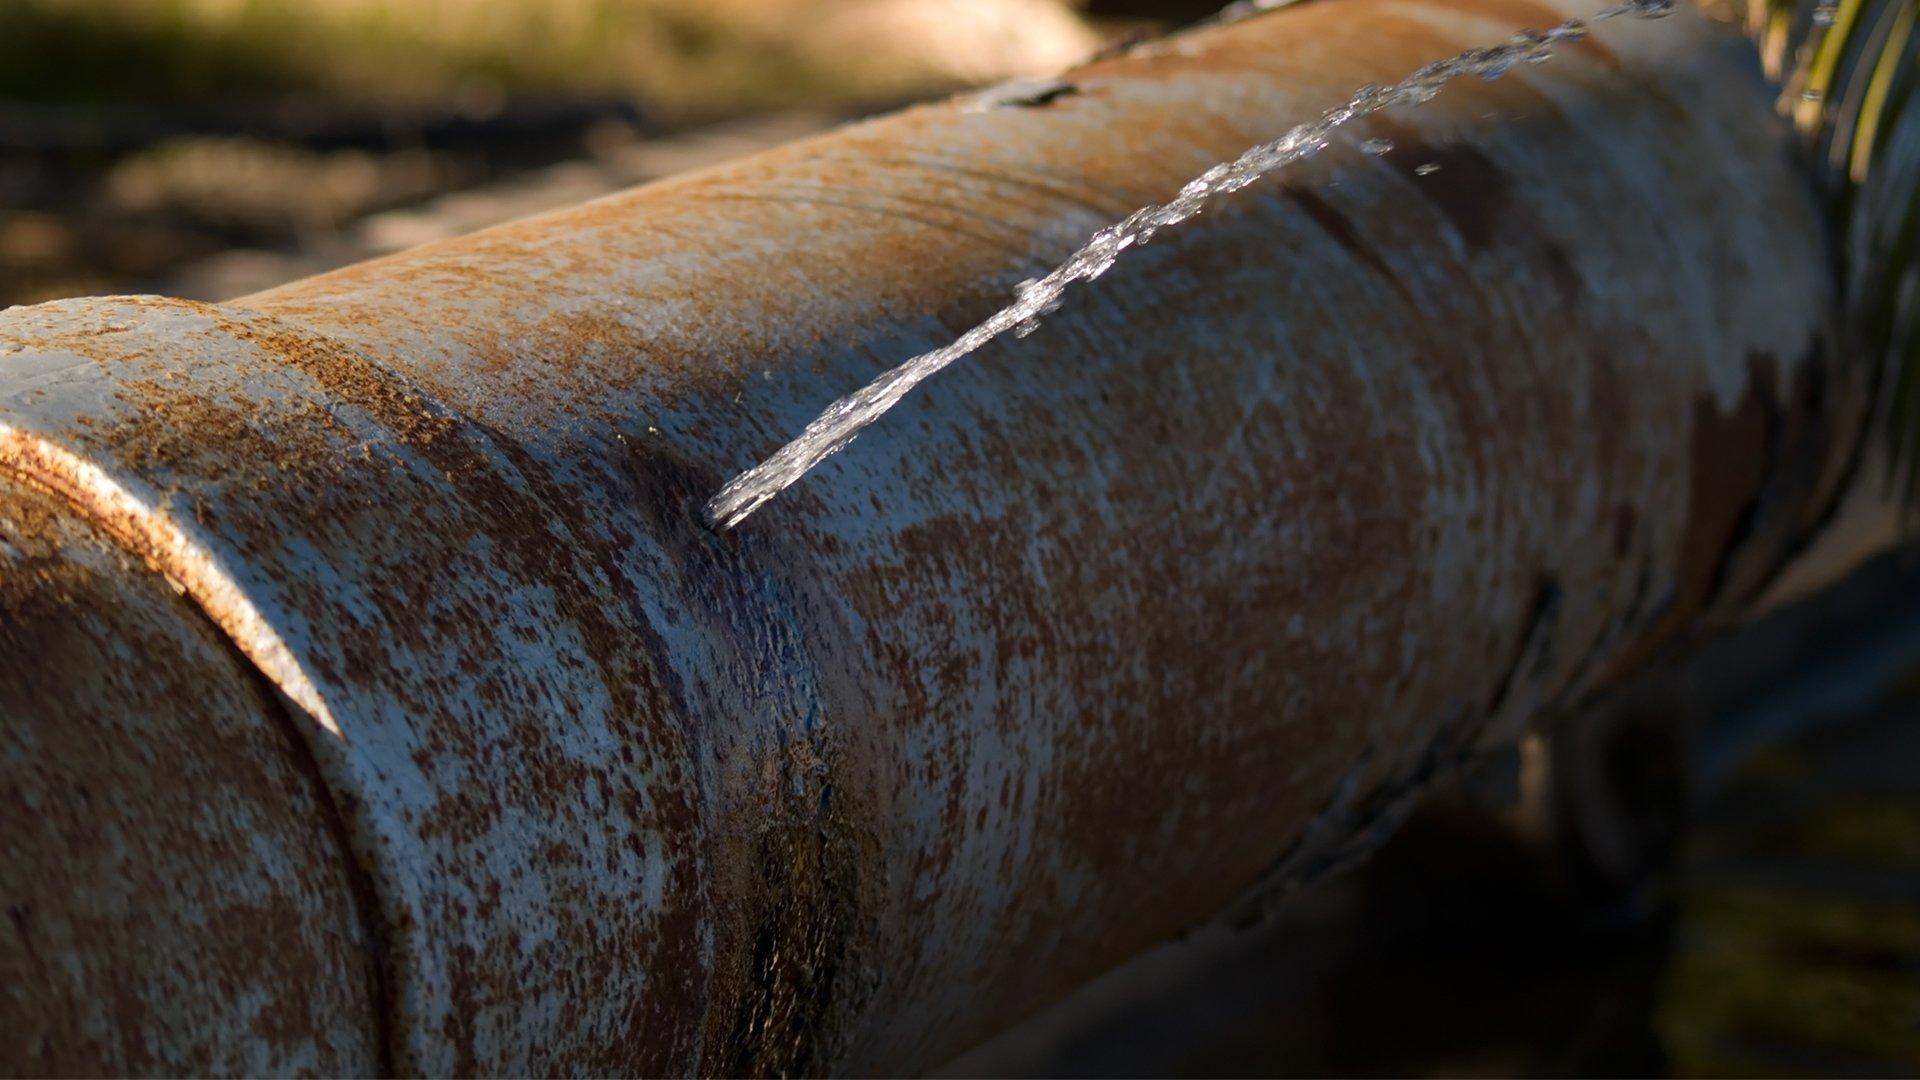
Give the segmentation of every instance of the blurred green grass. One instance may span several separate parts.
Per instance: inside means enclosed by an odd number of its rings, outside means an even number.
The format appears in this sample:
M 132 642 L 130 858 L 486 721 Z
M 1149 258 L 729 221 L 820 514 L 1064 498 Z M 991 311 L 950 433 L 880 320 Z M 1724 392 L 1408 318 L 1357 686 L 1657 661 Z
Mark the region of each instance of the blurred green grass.
M 1920 912 L 1905 905 L 1720 883 L 1686 890 L 1681 901 L 1688 932 L 1671 965 L 1661 1027 L 1676 1075 L 1712 1077 L 1819 1073 L 1844 1062 L 1860 1073 L 1900 1072 L 1920 1066 L 1920 985 L 1913 976 L 1920 967 Z

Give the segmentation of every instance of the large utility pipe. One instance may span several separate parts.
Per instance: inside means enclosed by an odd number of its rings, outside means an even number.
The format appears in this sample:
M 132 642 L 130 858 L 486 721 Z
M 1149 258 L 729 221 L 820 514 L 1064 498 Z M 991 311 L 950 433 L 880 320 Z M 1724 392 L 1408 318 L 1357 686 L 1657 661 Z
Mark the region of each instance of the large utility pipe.
M 969 325 L 1099 226 L 1370 83 L 1583 9 L 1517 0 L 1321 0 L 1182 36 L 1069 72 L 1058 85 L 919 108 L 727 166 L 216 306 L 141 297 L 64 301 L 0 314 L 0 899 L 0 1070 L 17 1071 L 712 1073 L 903 1070 L 937 1061 L 1154 942 L 1315 873 L 1374 838 L 1430 779 L 1516 737 L 1535 713 L 1607 685 L 1676 636 L 1743 609 L 1822 523 L 1857 461 L 1873 372 L 1826 347 L 1834 290 L 1829 238 L 1748 44 L 1690 12 L 1653 24 L 1620 19 L 1550 61 L 1357 127 L 1321 159 L 1241 194 L 1119 264 L 1031 337 L 1000 342 L 940 378 L 734 534 L 703 528 L 699 504 L 848 388 Z

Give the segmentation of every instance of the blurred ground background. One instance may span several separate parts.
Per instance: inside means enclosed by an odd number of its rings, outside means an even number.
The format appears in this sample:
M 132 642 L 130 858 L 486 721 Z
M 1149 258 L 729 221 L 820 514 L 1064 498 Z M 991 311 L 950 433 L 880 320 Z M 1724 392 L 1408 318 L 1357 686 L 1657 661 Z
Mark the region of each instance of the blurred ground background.
M 1920 600 L 1920 568 L 1895 557 L 1806 608 L 1765 621 L 1655 676 L 1608 708 L 1679 741 L 1616 741 L 1578 755 L 1620 771 L 1627 855 L 1590 867 L 1595 842 L 1467 789 L 1437 797 L 1376 860 L 1302 894 L 1277 920 L 1250 931 L 1211 930 L 1136 960 L 1057 1008 L 950 1065 L 947 1075 L 1912 1075 L 1920 1072 Z M 0 0 L 0 306 L 86 293 L 150 291 L 215 300 L 753 151 L 866 113 L 984 82 L 1038 72 L 1211 11 L 1205 0 Z
M 216 299 L 433 238 L 567 203 L 802 134 L 840 119 L 981 82 L 1058 68 L 1147 23 L 1119 3 L 1110 10 L 1039 0 L 0 0 L 0 305 L 97 292 L 156 290 Z

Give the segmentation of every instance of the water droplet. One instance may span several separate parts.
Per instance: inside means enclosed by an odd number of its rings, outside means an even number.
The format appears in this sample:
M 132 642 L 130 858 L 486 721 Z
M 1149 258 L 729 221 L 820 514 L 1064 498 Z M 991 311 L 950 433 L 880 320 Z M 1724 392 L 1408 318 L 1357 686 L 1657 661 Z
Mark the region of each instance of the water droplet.
M 1394 144 L 1390 139 L 1378 137 L 1368 139 L 1361 143 L 1360 147 L 1362 151 L 1370 155 L 1379 156 L 1389 153 L 1394 149 Z
M 1413 170 L 1416 175 L 1421 176 L 1429 176 L 1441 170 L 1441 165 L 1434 162 L 1427 162 L 1418 166 Z

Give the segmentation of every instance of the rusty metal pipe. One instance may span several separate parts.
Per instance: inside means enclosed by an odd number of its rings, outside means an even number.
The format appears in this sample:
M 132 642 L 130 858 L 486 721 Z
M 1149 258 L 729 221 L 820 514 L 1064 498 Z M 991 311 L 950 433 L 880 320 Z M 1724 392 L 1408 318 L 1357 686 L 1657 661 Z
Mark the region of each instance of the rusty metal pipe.
M 1349 0 L 1303 4 L 1086 65 L 1051 93 L 935 104 L 673 181 L 214 306 L 140 297 L 59 302 L 0 314 L 0 464 L 72 541 L 10 571 L 73 610 L 74 658 L 20 629 L 8 660 L 0 789 L 48 826 L 7 832 L 0 969 L 15 973 L 0 1022 L 5 1067 L 649 1074 L 902 1070 L 936 1061 L 1146 946 L 1321 869 L 1376 836 L 1431 778 L 1515 737 L 1538 711 L 1606 685 L 1672 638 L 1742 609 L 1821 524 L 1856 462 L 1872 375 L 1824 349 L 1833 295 L 1827 237 L 1748 45 L 1695 15 L 1607 27 L 1567 54 L 1348 133 L 1395 143 L 1378 158 L 1344 145 L 1123 261 L 1032 338 L 1000 342 L 923 390 L 795 492 L 724 538 L 699 525 L 699 503 L 842 392 L 972 322 L 1093 230 L 1369 82 L 1579 11 L 1518 0 Z M 149 770 L 96 761 L 48 734 L 83 712 L 116 744 L 156 747 Z M 155 921 L 107 936 L 134 872 L 154 875 Z M 98 536 L 141 560 L 64 591 L 50 576 L 104 564 Z M 60 880 L 40 875 L 81 839 L 104 852 Z M 208 792 L 231 767 L 267 778 Z

